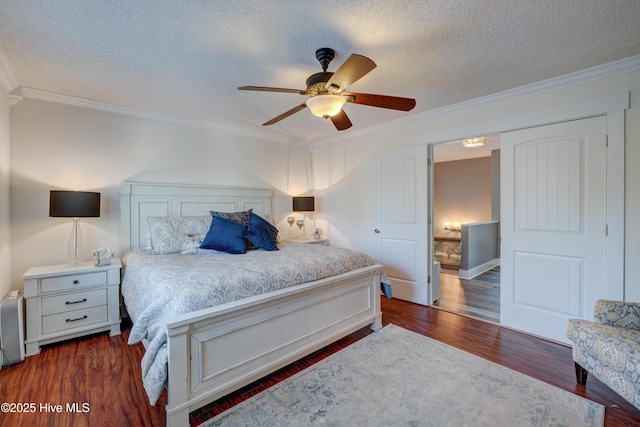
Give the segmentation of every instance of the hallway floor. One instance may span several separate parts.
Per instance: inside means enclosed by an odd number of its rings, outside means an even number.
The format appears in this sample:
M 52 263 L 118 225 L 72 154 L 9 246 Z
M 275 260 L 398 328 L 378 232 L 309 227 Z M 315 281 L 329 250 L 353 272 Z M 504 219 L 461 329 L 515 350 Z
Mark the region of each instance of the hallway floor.
M 473 279 L 469 280 L 460 279 L 458 275 L 444 270 L 440 275 L 440 299 L 433 305 L 447 311 L 471 317 L 496 323 L 500 323 L 500 268 L 499 266 L 482 274 Z

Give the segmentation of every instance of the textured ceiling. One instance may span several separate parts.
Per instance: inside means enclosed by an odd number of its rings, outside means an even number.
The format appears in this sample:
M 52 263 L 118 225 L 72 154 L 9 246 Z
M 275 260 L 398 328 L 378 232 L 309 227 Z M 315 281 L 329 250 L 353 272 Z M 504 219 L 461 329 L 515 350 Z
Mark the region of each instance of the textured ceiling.
M 237 86 L 250 85 L 304 89 L 306 77 L 322 70 L 313 53 L 319 47 L 332 47 L 337 53 L 328 70 L 333 71 L 353 52 L 374 59 L 378 67 L 348 88 L 352 91 L 417 98 L 417 107 L 408 113 L 350 104 L 344 106 L 354 126 L 346 132 L 488 95 L 640 54 L 640 0 L 382 0 L 301 1 L 297 0 L 196 1 L 68 0 L 0 0 L 0 49 L 20 86 L 223 125 L 266 130 L 296 140 L 317 140 L 338 134 L 331 122 L 315 117 L 306 109 L 265 129 L 260 124 L 305 101 L 297 94 L 237 91 Z

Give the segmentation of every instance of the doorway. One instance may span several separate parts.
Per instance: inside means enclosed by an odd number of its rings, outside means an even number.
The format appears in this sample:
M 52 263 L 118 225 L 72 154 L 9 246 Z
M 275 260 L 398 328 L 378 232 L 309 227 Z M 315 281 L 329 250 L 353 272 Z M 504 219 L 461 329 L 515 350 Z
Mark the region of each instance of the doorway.
M 499 192 L 500 165 L 499 161 L 500 135 L 492 135 L 484 138 L 483 143 L 474 147 L 464 147 L 462 141 L 454 141 L 433 146 L 433 248 L 434 260 L 440 263 L 439 279 L 439 298 L 432 304 L 447 311 L 496 323 L 500 322 L 500 279 L 499 254 L 471 254 L 467 251 L 486 250 L 478 241 L 477 230 L 493 222 L 494 252 L 499 246 L 498 225 L 500 211 Z M 463 233 L 466 239 L 476 239 L 471 245 L 462 245 Z M 463 246 L 466 250 L 464 264 L 462 266 Z
M 603 168 L 606 172 L 606 197 L 604 201 L 604 209 L 606 220 L 601 231 L 606 233 L 603 279 L 598 293 L 609 299 L 624 299 L 624 271 L 622 263 L 624 256 L 624 110 L 629 107 L 628 92 L 554 107 L 518 116 L 500 118 L 494 122 L 467 124 L 439 135 L 441 143 L 453 140 L 461 135 L 468 135 L 481 132 L 502 135 L 506 132 L 539 127 L 543 128 L 550 125 L 579 120 L 586 117 L 604 117 L 606 122 L 606 153 L 603 160 Z M 504 311 L 501 305 L 501 323 L 522 331 L 561 341 L 567 322 L 552 321 L 553 335 L 546 332 L 536 332 L 525 325 L 521 326 L 503 322 Z M 574 317 L 593 319 L 593 308 L 585 304 L 585 296 L 590 301 L 595 294 L 590 290 L 584 293 L 576 292 L 571 297 L 580 299 L 580 309 Z M 502 249 L 501 285 L 514 282 L 515 278 L 509 273 L 505 273 L 505 253 Z M 430 163 L 429 175 L 431 179 L 429 190 L 430 218 L 433 218 L 433 163 Z M 502 191 L 501 205 L 504 205 L 504 197 L 514 198 L 514 193 Z M 535 265 L 529 262 L 530 271 L 536 273 Z M 431 151 L 439 142 L 433 142 L 428 146 Z M 517 285 L 520 290 L 525 289 L 524 281 Z M 500 230 L 504 231 L 504 213 Z M 501 297 L 503 301 L 509 299 L 512 307 L 513 299 Z M 577 261 L 569 256 L 567 262 Z M 516 319 L 520 317 L 517 311 L 514 311 Z M 433 230 L 429 235 L 432 244 Z M 501 174 L 504 183 L 504 169 Z M 431 255 L 434 248 L 430 247 Z M 528 277 L 528 273 L 521 276 Z

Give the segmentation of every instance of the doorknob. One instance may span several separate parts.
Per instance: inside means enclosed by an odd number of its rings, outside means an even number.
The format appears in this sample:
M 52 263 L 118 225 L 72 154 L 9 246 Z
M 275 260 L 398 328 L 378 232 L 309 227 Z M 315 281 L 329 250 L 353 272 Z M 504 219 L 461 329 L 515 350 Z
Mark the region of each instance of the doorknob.
M 375 230 L 374 228 L 374 233 L 379 234 L 380 232 L 380 231 L 377 227 Z

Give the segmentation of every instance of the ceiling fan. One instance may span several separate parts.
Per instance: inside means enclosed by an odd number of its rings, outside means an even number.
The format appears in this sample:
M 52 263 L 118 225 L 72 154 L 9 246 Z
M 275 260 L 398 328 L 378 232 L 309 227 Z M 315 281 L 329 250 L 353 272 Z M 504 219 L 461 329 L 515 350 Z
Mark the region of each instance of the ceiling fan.
M 255 86 L 242 86 L 237 89 L 242 90 L 293 93 L 310 97 L 306 102 L 299 105 L 264 123 L 263 126 L 274 124 L 291 115 L 308 107 L 315 116 L 326 118 L 330 118 L 338 131 L 345 130 L 351 127 L 352 123 L 342 108 L 346 102 L 382 108 L 404 111 L 409 111 L 415 107 L 416 103 L 415 99 L 391 96 L 350 92 L 345 92 L 346 88 L 373 70 L 377 65 L 370 59 L 361 55 L 353 54 L 339 67 L 335 73 L 327 71 L 328 66 L 335 56 L 335 51 L 330 48 L 321 48 L 316 51 L 316 57 L 323 70 L 308 77 L 305 90 Z

